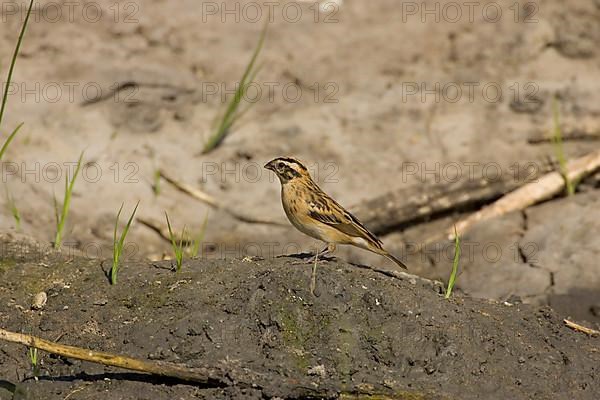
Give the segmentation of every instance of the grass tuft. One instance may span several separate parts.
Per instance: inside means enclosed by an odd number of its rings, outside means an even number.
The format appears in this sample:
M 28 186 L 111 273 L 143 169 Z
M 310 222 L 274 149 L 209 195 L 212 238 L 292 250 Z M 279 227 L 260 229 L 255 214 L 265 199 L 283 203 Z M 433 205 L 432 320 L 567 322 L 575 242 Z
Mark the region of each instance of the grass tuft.
M 449 279 L 445 295 L 446 300 L 450 297 L 455 284 L 456 279 L 458 270 L 460 256 L 461 254 L 460 237 L 454 225 L 455 243 L 455 249 L 452 270 Z
M 121 234 L 117 242 L 117 233 L 118 225 L 121 213 L 125 203 L 122 203 L 117 215 L 114 228 L 113 237 L 113 255 L 112 266 L 110 272 L 110 281 L 113 286 L 117 283 L 117 278 L 120 260 L 124 246 L 124 242 L 130 228 L 132 222 L 137 210 L 139 205 L 139 201 L 138 201 L 127 223 L 125 228 Z
M 205 215 L 204 220 L 199 233 L 193 241 L 191 251 L 191 256 L 193 257 L 197 257 L 199 252 L 200 247 L 203 241 L 205 235 L 208 219 L 208 210 Z
M 553 113 L 553 133 L 552 142 L 559 165 L 560 173 L 564 179 L 567 197 L 575 193 L 575 185 L 568 176 L 567 165 L 563 144 L 562 131 L 560 123 L 559 106 L 558 98 L 555 96 L 552 103 Z
M 178 244 L 172 229 L 167 212 L 165 212 L 166 219 L 171 243 L 174 253 L 176 261 L 177 271 L 181 271 L 180 270 L 182 266 L 184 245 L 184 240 L 186 228 L 185 226 L 183 227 L 180 238 Z
M 233 125 L 241 116 L 247 112 L 254 103 L 249 104 L 244 110 L 240 111 L 240 106 L 249 86 L 253 81 L 260 68 L 255 66 L 259 54 L 265 40 L 268 24 L 268 19 L 267 19 L 251 58 L 244 72 L 234 95 L 224 111 L 220 112 L 215 124 L 213 128 L 213 132 L 205 144 L 202 153 L 206 154 L 218 147 L 229 134 Z

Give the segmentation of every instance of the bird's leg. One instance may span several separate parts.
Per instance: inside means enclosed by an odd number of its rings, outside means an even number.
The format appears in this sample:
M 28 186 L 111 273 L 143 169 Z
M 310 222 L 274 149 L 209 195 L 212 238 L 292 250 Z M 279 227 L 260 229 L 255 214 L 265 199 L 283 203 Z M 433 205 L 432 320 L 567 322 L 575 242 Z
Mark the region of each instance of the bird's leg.
M 314 259 L 314 262 L 312 270 L 311 280 L 310 287 L 310 291 L 313 296 L 315 296 L 316 278 L 316 271 L 319 254 L 319 253 L 318 249 Z
M 322 257 L 328 253 L 329 253 L 329 244 L 327 247 L 320 251 L 318 247 L 315 247 L 316 251 L 314 257 L 312 257 L 308 263 L 314 263 L 318 261 L 319 257 Z
M 336 246 L 336 244 L 334 243 L 328 243 L 326 247 L 321 251 L 321 257 L 331 254 L 334 252 L 335 252 Z

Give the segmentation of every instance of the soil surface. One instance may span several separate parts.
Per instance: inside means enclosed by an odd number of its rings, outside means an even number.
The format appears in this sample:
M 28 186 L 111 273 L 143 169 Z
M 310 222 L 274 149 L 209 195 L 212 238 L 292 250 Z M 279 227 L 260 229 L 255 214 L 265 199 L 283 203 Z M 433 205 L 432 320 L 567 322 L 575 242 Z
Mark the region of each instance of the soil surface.
M 599 391 L 600 340 L 566 328 L 560 315 L 549 308 L 474 299 L 457 293 L 445 301 L 439 283 L 407 275 L 396 279 L 359 266 L 332 259 L 321 261 L 317 269 L 315 297 L 309 291 L 312 265 L 300 256 L 265 259 L 259 257 L 233 260 L 186 260 L 180 272 L 173 271 L 169 262 L 123 264 L 117 285 L 111 287 L 105 275 L 106 263 L 62 254 L 43 252 L 31 242 L 3 237 L 3 257 L 0 261 L 0 324 L 5 329 L 28 333 L 65 344 L 129 355 L 144 359 L 173 361 L 191 366 L 222 366 L 251 371 L 255 380 L 225 387 L 199 386 L 40 353 L 41 364 L 37 380 L 33 379 L 26 347 L 0 342 L 0 399 L 157 399 L 308 399 L 315 398 L 348 399 L 598 399 Z M 42 290 L 49 296 L 41 310 L 30 310 L 34 295 Z

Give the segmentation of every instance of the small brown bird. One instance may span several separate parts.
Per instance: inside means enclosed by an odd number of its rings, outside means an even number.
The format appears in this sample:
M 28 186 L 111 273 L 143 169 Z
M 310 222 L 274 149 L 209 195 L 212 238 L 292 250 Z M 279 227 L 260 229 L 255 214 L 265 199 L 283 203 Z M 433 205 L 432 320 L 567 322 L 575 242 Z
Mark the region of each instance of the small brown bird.
M 334 252 L 336 244 L 350 244 L 384 256 L 403 268 L 407 268 L 404 263 L 385 250 L 381 241 L 363 225 L 360 221 L 324 192 L 319 187 L 312 179 L 306 167 L 297 159 L 289 157 L 281 157 L 268 162 L 264 167 L 274 172 L 279 177 L 282 188 L 281 193 L 283 208 L 290 222 L 299 230 L 309 236 L 327 243 L 327 252 Z

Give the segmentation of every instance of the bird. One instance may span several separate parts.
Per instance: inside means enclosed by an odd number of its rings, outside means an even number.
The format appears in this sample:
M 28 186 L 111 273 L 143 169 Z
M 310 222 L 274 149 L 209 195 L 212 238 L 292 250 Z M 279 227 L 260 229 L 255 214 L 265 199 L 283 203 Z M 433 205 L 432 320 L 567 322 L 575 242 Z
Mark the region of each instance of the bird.
M 283 208 L 287 217 L 293 226 L 306 235 L 326 243 L 328 247 L 322 252 L 327 253 L 335 252 L 336 244 L 352 245 L 383 256 L 392 261 L 403 269 L 407 269 L 407 265 L 383 248 L 383 243 L 353 215 L 322 190 L 312 178 L 307 168 L 297 159 L 293 157 L 278 157 L 265 164 L 264 168 L 273 171 L 279 179 L 281 184 L 281 197 Z M 316 253 L 315 262 L 320 254 Z

